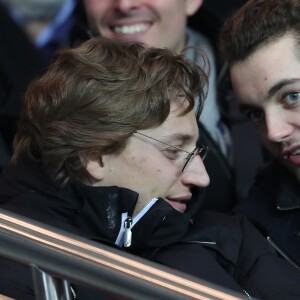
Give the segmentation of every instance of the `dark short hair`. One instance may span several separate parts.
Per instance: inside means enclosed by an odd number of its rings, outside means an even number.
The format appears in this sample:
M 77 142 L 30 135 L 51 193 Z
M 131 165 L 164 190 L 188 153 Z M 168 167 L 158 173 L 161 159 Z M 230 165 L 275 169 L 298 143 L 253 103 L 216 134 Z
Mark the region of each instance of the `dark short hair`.
M 232 15 L 225 23 L 220 33 L 219 40 L 219 48 L 222 58 L 230 64 L 247 58 L 258 49 L 267 44 L 281 37 L 287 33 L 293 34 L 299 47 L 300 41 L 300 0 L 248 0 L 245 4 Z
M 25 99 L 25 106 L 20 119 L 19 128 L 14 141 L 14 154 L 12 162 L 16 161 L 24 151 L 40 163 L 53 181 L 62 185 L 73 179 L 82 180 L 89 179 L 84 167 L 87 160 L 91 158 L 95 159 L 102 154 L 119 153 L 125 148 L 127 139 L 136 131 L 156 127 L 163 123 L 170 113 L 170 103 L 176 96 L 185 96 L 189 104 L 183 111 L 183 115 L 195 108 L 194 96 L 199 96 L 198 111 L 202 105 L 205 97 L 207 82 L 207 75 L 201 67 L 166 49 L 147 47 L 140 43 L 127 43 L 96 37 L 72 49 L 64 49 L 57 54 L 47 72 L 40 78 L 31 83 L 27 91 Z

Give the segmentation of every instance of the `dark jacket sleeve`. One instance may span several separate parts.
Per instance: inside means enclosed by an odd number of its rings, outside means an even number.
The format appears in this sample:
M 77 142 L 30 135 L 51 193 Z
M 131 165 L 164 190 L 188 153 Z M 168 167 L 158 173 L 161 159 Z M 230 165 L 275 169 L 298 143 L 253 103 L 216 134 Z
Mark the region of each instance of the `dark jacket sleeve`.
M 247 299 L 241 287 L 237 283 L 221 266 L 214 258 L 212 254 L 199 244 L 193 243 L 178 243 L 159 249 L 152 258 L 157 262 L 172 268 L 192 275 L 204 281 L 204 283 L 207 282 L 208 286 L 214 287 L 217 289 L 221 289 L 226 292 L 227 289 L 230 293 L 237 292 L 242 296 L 238 297 L 242 299 Z
M 244 218 L 240 218 L 240 221 L 243 237 L 235 272 L 235 276 L 240 285 L 246 290 L 252 291 L 257 298 L 262 299 L 279 300 L 283 299 L 288 300 L 300 299 L 300 271 L 290 264 L 276 253 L 266 240 L 249 221 Z
M 221 286 L 231 290 L 241 292 L 246 296 L 245 292 L 254 298 L 273 300 L 282 299 L 289 300 L 300 299 L 300 272 L 277 254 L 276 252 L 261 234 L 246 218 L 238 216 L 231 216 L 215 213 L 201 213 L 194 227 L 183 240 L 167 245 L 154 251 L 151 258 L 160 263 Z

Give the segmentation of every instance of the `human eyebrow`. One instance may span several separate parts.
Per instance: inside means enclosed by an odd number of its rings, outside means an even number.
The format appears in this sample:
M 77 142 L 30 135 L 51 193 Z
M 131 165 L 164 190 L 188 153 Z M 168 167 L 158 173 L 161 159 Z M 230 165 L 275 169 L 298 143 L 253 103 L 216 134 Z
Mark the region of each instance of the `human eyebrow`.
M 277 92 L 284 87 L 288 85 L 295 84 L 293 83 L 300 82 L 300 80 L 299 78 L 295 78 L 293 79 L 285 79 L 280 81 L 271 87 L 268 92 L 268 98 L 271 98 Z
M 181 133 L 177 133 L 167 136 L 163 137 L 164 141 L 170 143 L 174 142 L 178 142 L 182 145 L 184 145 L 190 143 L 194 139 L 192 135 Z

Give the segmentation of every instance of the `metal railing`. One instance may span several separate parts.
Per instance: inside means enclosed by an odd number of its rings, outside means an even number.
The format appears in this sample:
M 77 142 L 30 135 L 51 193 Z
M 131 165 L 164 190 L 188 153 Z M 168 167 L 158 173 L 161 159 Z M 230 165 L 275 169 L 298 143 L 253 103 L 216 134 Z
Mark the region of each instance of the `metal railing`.
M 227 300 L 247 299 L 243 296 L 223 289 L 199 279 L 129 254 L 119 250 L 46 225 L 30 219 L 0 209 L 0 256 L 31 267 L 36 299 L 49 300 L 71 300 L 73 296 L 70 290 L 70 284 L 87 286 L 107 295 L 111 295 L 109 299 L 181 299 L 220 299 Z

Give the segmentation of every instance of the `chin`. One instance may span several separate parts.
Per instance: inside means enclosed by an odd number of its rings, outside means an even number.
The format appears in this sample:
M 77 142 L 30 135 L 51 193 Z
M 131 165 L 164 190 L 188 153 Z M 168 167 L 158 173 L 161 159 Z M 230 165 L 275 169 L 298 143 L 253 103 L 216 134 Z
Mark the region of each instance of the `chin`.
M 300 182 L 300 167 L 291 166 L 291 165 L 287 163 L 283 160 L 282 162 L 285 167 L 293 174 L 298 182 Z

